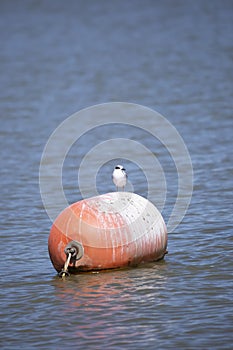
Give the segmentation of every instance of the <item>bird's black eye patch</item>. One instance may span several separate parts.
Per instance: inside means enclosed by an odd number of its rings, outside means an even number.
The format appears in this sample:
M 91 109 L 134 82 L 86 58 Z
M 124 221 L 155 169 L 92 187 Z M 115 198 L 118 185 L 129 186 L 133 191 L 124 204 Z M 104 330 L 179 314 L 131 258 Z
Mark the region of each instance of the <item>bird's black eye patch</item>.
M 122 168 L 123 171 L 125 171 L 125 168 Z
M 116 166 L 115 169 L 120 169 L 120 167 L 118 166 Z

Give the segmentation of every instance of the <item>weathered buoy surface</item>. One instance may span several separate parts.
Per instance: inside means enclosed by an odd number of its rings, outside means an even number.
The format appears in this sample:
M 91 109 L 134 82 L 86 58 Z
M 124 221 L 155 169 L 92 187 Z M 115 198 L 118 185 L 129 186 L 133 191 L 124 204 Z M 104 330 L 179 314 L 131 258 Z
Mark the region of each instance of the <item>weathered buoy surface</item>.
M 74 272 L 118 268 L 128 266 L 135 266 L 141 263 L 146 262 L 155 261 L 163 258 L 166 253 L 167 243 L 167 232 L 165 223 L 160 213 L 154 205 L 146 199 L 134 193 L 124 192 L 113 192 L 82 200 L 71 205 L 61 212 L 52 225 L 48 241 L 49 254 L 54 267 L 59 273 L 63 268 L 64 264 L 67 260 L 68 253 L 71 253 L 68 266 L 69 272 Z

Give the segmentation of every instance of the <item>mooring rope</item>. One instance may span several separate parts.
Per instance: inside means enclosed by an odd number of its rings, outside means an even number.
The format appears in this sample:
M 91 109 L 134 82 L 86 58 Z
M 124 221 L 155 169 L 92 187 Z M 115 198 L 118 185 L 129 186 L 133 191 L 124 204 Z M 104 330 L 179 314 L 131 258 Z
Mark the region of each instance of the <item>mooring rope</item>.
M 71 259 L 72 257 L 72 262 L 74 263 L 82 258 L 84 254 L 84 250 L 82 244 L 76 241 L 72 241 L 68 243 L 64 251 L 67 257 L 64 266 L 62 270 L 59 274 L 59 277 L 63 277 L 68 276 L 70 275 L 68 271 L 68 267 Z
M 68 268 L 70 261 L 70 260 L 72 256 L 71 252 L 69 252 L 67 258 L 67 259 L 64 265 L 63 269 L 59 274 L 60 277 L 64 278 L 65 276 L 69 276 Z

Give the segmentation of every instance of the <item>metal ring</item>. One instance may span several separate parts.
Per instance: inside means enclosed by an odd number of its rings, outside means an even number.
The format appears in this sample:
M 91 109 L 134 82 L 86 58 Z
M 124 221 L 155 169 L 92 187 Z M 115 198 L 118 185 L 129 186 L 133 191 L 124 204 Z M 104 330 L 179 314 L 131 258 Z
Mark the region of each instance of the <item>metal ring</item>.
M 84 253 L 84 250 L 82 244 L 80 242 L 76 241 L 72 240 L 74 241 L 70 241 L 65 248 L 65 250 L 64 251 L 67 256 L 70 252 L 71 254 L 72 259 L 75 259 L 75 261 L 79 260 L 83 257 Z

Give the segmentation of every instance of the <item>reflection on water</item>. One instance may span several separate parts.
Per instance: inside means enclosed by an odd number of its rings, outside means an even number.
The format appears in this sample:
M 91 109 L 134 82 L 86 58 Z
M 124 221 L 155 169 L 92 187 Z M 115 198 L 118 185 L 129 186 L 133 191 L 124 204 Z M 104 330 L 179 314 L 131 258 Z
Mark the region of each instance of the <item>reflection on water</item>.
M 145 266 L 139 266 L 136 271 L 132 269 L 111 270 L 98 272 L 86 273 L 82 273 L 78 275 L 73 275 L 68 279 L 64 280 L 57 278 L 54 279 L 54 287 L 59 298 L 65 299 L 67 303 L 71 303 L 71 308 L 79 306 L 86 306 L 91 308 L 96 308 L 96 311 L 101 311 L 102 307 L 105 305 L 120 298 L 123 303 L 129 301 L 129 293 L 136 292 L 131 300 L 132 301 L 143 301 L 141 296 L 144 295 L 146 299 L 151 298 L 157 298 L 156 290 L 160 293 L 166 280 L 166 276 L 163 274 L 163 270 L 167 267 L 165 261 L 158 263 L 152 263 L 149 269 L 150 264 L 146 264 L 147 268 L 146 273 L 150 272 L 155 282 L 154 284 L 148 283 L 147 277 L 142 276 L 145 271 Z M 114 308 L 117 307 L 113 305 Z
M 80 340 L 80 345 L 85 338 L 88 345 L 93 343 L 98 344 L 98 340 L 103 339 L 108 340 L 109 346 L 121 345 L 123 340 L 129 346 L 131 337 L 135 337 L 140 343 L 140 337 L 138 325 L 147 323 L 148 321 L 154 323 L 150 307 L 157 308 L 164 303 L 164 299 L 163 292 L 166 287 L 166 264 L 164 261 L 156 264 L 147 264 L 136 269 L 127 269 L 94 273 L 84 273 L 79 275 L 75 275 L 66 280 L 55 278 L 53 282 L 56 297 L 62 302 L 63 308 L 61 317 L 68 318 L 72 326 L 72 330 Z M 129 327 L 128 334 L 120 334 L 125 327 Z M 153 284 L 148 278 L 149 274 L 153 280 Z M 82 314 L 85 314 L 85 318 L 78 317 Z M 132 324 L 137 324 L 137 327 L 132 327 Z M 143 312 L 139 311 L 141 307 Z

